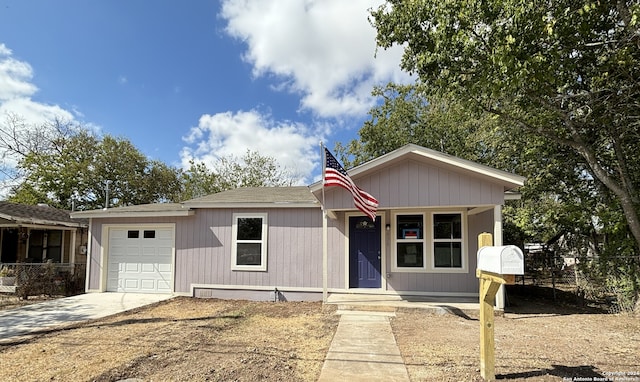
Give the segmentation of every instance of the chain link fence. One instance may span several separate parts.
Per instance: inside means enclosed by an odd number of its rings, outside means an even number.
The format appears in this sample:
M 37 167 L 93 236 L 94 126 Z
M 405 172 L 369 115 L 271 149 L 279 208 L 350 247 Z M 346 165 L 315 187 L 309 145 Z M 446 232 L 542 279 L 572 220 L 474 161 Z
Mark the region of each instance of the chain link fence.
M 525 275 L 518 279 L 518 284 L 538 287 L 551 292 L 546 295 L 557 302 L 566 302 L 582 306 L 590 306 L 600 308 L 614 314 L 640 312 L 640 277 L 637 257 L 619 257 L 606 259 L 563 257 L 550 250 L 540 250 L 532 252 L 525 252 Z
M 84 293 L 86 264 L 58 264 L 49 262 L 47 263 L 4 263 L 0 264 L 0 292 L 12 294 L 27 300 L 30 296 L 38 296 L 42 295 L 51 296 L 69 296 Z

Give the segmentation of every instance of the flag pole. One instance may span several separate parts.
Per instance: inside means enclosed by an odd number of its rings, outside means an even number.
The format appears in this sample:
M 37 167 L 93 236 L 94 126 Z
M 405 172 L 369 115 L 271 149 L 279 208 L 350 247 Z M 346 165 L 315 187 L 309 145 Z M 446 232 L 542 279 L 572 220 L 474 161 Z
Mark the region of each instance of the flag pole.
M 322 163 L 322 216 L 322 250 L 323 274 L 322 278 L 323 288 L 323 302 L 325 305 L 328 301 L 328 231 L 327 213 L 325 207 L 325 181 L 326 159 L 326 154 L 322 140 L 320 144 Z

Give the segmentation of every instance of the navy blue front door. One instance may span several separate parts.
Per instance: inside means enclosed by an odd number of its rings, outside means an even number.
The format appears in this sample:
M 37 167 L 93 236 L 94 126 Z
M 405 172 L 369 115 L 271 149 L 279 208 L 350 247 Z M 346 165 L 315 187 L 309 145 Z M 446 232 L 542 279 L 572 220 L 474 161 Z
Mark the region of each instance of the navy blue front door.
M 380 218 L 379 215 L 373 223 L 368 217 L 349 217 L 349 288 L 381 288 L 381 237 Z

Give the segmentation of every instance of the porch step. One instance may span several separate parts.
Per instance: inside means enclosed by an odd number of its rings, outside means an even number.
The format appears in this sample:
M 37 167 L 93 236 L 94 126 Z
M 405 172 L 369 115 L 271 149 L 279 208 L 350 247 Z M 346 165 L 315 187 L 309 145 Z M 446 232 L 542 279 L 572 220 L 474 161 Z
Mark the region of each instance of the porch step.
M 449 314 L 463 317 L 476 316 L 480 312 L 476 309 L 459 309 L 461 308 L 451 306 L 418 304 L 412 305 L 395 306 L 385 305 L 374 305 L 366 304 L 362 305 L 352 304 L 338 304 L 336 314 L 362 314 L 395 316 L 395 312 L 412 312 L 419 311 L 423 313 L 437 315 L 447 315 Z M 497 316 L 501 313 L 497 312 Z
M 361 312 L 385 312 L 389 313 L 402 312 L 418 312 L 437 315 L 454 315 L 468 319 L 474 319 L 479 316 L 479 304 L 476 298 L 446 297 L 412 296 L 407 296 L 372 294 L 350 294 L 332 293 L 329 297 L 327 303 L 336 305 L 338 310 L 342 311 Z M 501 314 L 497 310 L 496 314 Z
M 348 312 L 359 312 L 382 313 L 395 313 L 397 308 L 393 306 L 383 305 L 361 304 L 355 304 L 337 304 L 337 311 Z

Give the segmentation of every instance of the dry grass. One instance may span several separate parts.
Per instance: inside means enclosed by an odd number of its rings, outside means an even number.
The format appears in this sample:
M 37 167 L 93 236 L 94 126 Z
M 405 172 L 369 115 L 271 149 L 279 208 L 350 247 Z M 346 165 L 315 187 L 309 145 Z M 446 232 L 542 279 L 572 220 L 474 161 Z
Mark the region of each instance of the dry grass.
M 1 380 L 20 381 L 112 381 L 138 377 L 146 381 L 316 381 L 338 322 L 333 308 L 317 303 L 274 303 L 184 298 L 175 299 L 107 318 L 38 334 L 21 342 L 0 345 Z M 637 316 L 604 314 L 530 301 L 521 301 L 503 317 L 496 317 L 496 371 L 498 378 L 519 381 L 557 381 L 580 377 L 594 379 L 618 375 L 640 382 L 640 320 Z M 477 317 L 427 314 L 419 311 L 401 311 L 392 321 L 392 327 L 412 381 L 479 381 L 479 324 Z
M 256 380 L 315 381 L 318 377 L 338 320 L 331 310 L 318 303 L 272 303 L 176 298 L 149 307 L 76 326 L 65 330 L 56 330 L 36 336 L 21 343 L 0 345 L 3 380 L 20 381 L 48 380 L 53 381 L 115 381 L 127 378 L 141 378 L 147 381 L 193 381 L 218 380 L 251 381 Z
M 582 376 L 586 380 L 604 380 L 613 373 L 630 377 L 632 381 L 640 381 L 640 320 L 637 316 L 601 314 L 564 307 L 553 306 L 529 301 L 516 307 L 502 317 L 495 317 L 495 338 L 496 378 L 516 381 L 546 381 L 575 380 Z M 479 336 L 480 328 L 477 316 L 438 316 L 415 312 L 399 312 L 391 324 L 412 381 L 481 381 L 479 370 Z

